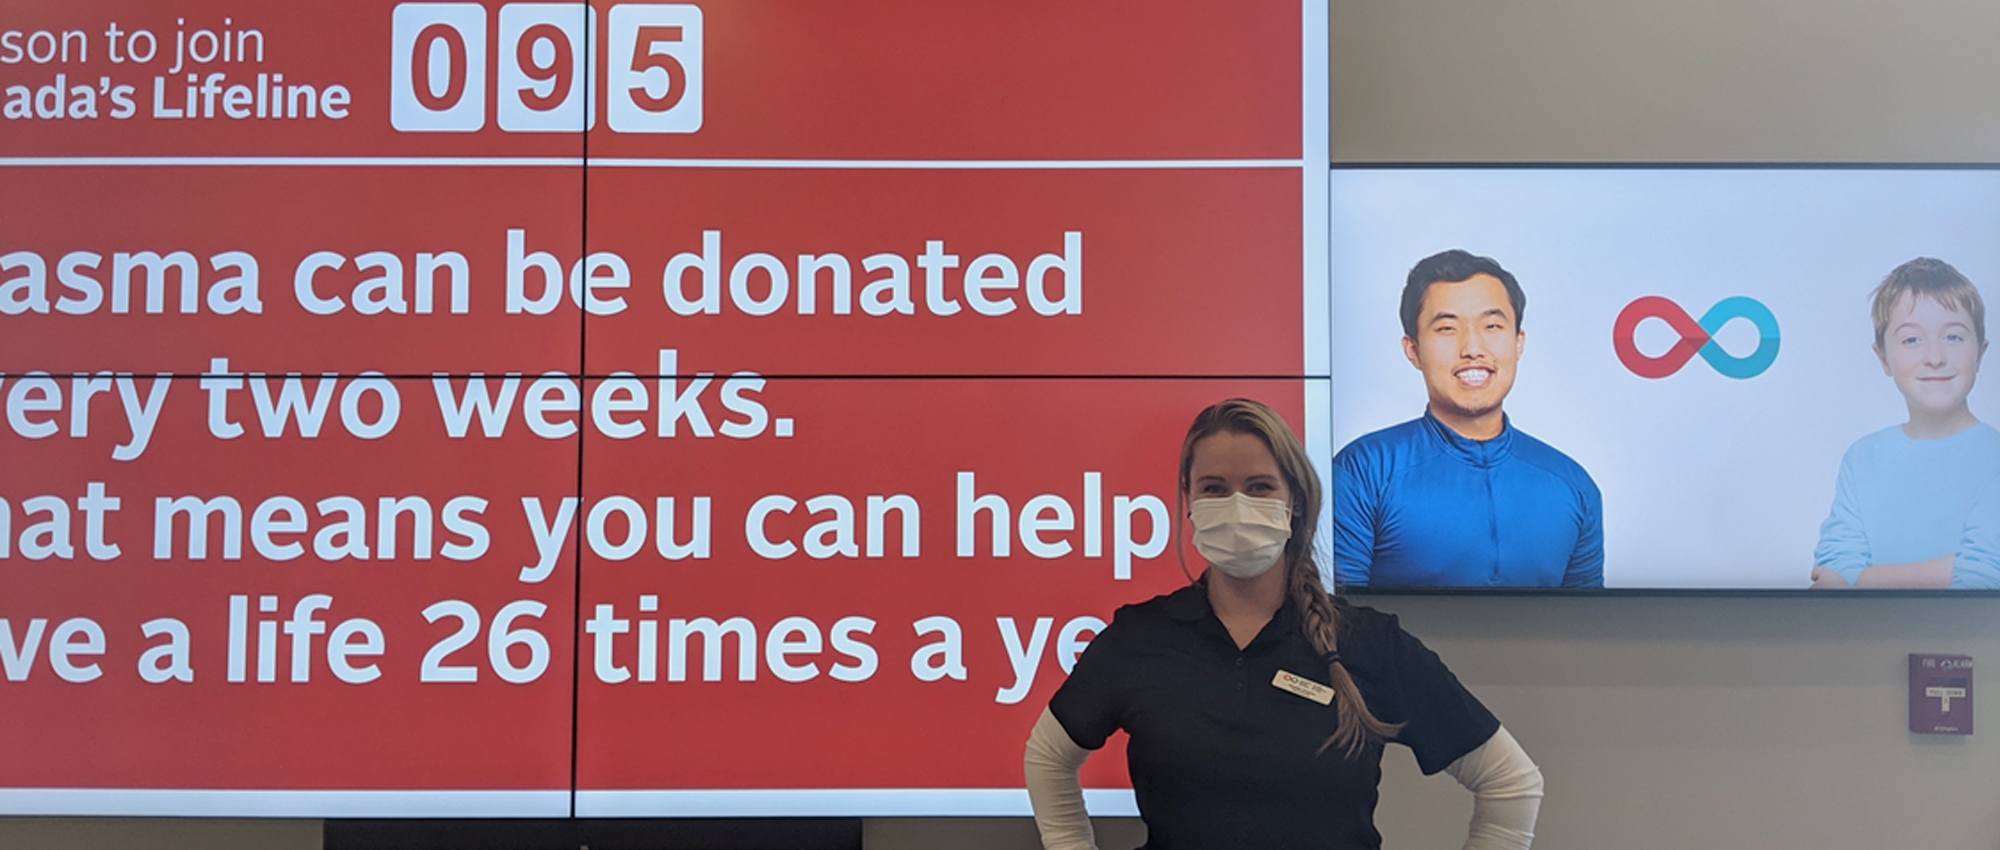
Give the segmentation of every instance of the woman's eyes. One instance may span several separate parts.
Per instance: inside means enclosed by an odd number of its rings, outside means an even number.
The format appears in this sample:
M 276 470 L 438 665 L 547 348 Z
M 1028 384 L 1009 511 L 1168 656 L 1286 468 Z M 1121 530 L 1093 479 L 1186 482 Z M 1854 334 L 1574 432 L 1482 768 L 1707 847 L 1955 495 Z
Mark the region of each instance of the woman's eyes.
M 1204 496 L 1227 496 L 1232 492 L 1228 485 L 1217 483 L 1202 485 L 1199 493 Z M 1275 485 L 1268 482 L 1251 482 L 1244 488 L 1244 492 L 1252 495 L 1265 494 L 1275 491 Z

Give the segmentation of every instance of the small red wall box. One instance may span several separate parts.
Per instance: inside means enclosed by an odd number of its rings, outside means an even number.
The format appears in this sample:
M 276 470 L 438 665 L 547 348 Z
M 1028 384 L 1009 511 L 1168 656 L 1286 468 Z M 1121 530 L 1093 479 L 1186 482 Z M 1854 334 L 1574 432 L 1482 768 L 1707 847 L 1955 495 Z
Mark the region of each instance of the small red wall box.
M 1968 735 L 1973 734 L 1973 659 L 1966 655 L 1913 654 L 1909 656 L 1910 715 L 1910 732 L 1921 734 Z

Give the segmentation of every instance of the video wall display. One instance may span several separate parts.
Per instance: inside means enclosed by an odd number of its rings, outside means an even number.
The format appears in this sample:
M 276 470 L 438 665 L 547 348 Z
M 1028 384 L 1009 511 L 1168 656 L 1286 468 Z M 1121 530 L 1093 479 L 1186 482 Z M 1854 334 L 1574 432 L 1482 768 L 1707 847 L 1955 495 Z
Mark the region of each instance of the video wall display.
M 0 738 L 0 815 L 433 816 L 1025 815 L 1019 745 L 1066 670 L 1116 608 L 1186 584 L 1171 534 L 1180 433 L 1199 408 L 1231 395 L 1263 398 L 1312 440 L 1326 435 L 1326 10 L 1315 2 L 1164 2 L 1134 10 L 1063 2 L 348 3 L 283 7 L 191 1 L 15 3 L 0 14 Z M 1132 812 L 1121 754 L 1107 753 L 1084 773 L 1098 812 Z
M 1337 169 L 1331 179 L 1330 258 L 1334 558 L 1348 587 L 1767 589 L 1909 588 L 2000 591 L 2000 397 L 1977 381 L 1988 341 L 1984 306 L 2000 282 L 2000 173 L 1989 170 L 1469 169 Z
M 1182 587 L 1204 564 L 1176 550 L 1175 467 L 1183 428 L 1200 407 L 1234 395 L 1266 400 L 1299 430 L 1330 489 L 1324 553 L 1347 590 L 2000 588 L 2000 408 L 1976 380 L 1986 345 L 1983 299 L 2000 273 L 2000 172 L 1981 170 L 1336 169 L 1326 173 L 1326 8 L 1315 2 L 1155 2 L 1143 13 L 1078 3 L 368 3 L 269 9 L 193 0 L 14 4 L 0 19 L 0 693 L 0 815 L 529 816 L 1021 815 L 1020 742 L 1064 673 L 1117 607 Z M 1116 742 L 1084 771 L 1095 813 L 1133 812 Z

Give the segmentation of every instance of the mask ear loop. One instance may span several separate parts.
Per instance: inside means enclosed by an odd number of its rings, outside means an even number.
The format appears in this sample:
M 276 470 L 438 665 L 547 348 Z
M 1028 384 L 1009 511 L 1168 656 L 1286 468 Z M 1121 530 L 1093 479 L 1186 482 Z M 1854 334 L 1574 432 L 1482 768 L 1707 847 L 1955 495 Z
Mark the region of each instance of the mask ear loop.
M 1185 561 L 1181 530 L 1187 519 L 1186 495 L 1184 491 L 1177 488 L 1176 495 L 1176 514 L 1182 516 L 1181 520 L 1174 521 L 1173 538 L 1175 552 L 1180 569 L 1191 586 L 1195 581 Z

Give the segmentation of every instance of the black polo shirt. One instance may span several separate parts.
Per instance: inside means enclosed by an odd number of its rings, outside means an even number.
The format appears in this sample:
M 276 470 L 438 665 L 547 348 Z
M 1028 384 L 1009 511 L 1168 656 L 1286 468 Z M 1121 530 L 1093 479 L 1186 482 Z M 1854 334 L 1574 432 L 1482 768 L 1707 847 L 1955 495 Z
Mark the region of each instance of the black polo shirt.
M 1352 760 L 1335 748 L 1315 754 L 1337 726 L 1336 701 L 1329 707 L 1273 686 L 1280 670 L 1326 685 L 1329 667 L 1301 630 L 1299 615 L 1288 602 L 1246 648 L 1239 650 L 1209 605 L 1205 582 L 1118 611 L 1112 623 L 1091 642 L 1049 707 L 1077 745 L 1098 750 L 1115 729 L 1129 733 L 1128 763 L 1140 812 L 1149 829 L 1148 850 L 1195 848 L 1379 848 L 1381 839 L 1373 824 L 1383 746 L 1373 743 Z M 1434 653 L 1401 629 L 1395 616 L 1336 600 L 1341 615 L 1340 656 L 1375 716 L 1406 725 L 1394 741 L 1411 747 L 1424 774 L 1435 773 L 1482 744 L 1499 728 L 1499 721 L 1462 686 Z

